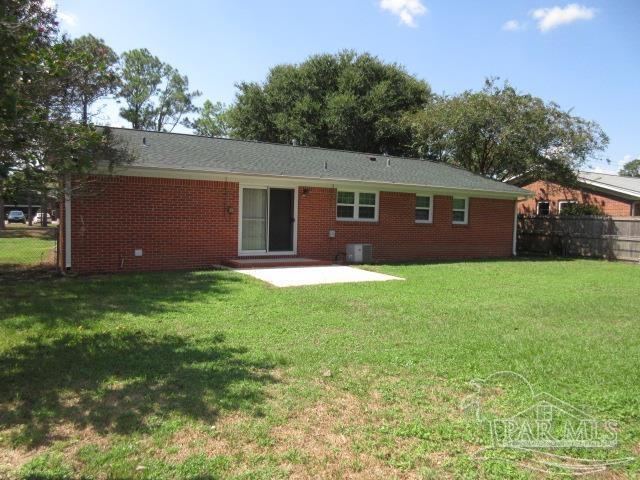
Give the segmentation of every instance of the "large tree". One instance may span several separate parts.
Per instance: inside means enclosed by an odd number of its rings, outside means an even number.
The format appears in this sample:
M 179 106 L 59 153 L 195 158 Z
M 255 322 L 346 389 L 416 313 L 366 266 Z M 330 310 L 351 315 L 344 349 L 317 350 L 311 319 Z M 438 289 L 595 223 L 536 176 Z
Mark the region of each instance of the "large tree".
M 428 84 L 410 75 L 400 65 L 384 63 L 376 57 L 366 53 L 358 54 L 352 51 L 345 51 L 335 55 L 325 54 L 312 56 L 302 63 L 293 65 L 279 65 L 271 69 L 264 83 L 240 83 L 235 104 L 230 109 L 226 118 L 230 125 L 230 135 L 239 138 L 286 143 L 296 141 L 304 145 L 372 152 L 404 153 L 410 141 L 410 129 L 398 120 L 405 114 L 418 111 L 426 106 L 431 95 Z
M 95 169 L 97 162 L 108 159 L 117 162 L 129 160 L 130 156 L 116 145 L 109 133 L 78 122 L 75 114 L 77 83 L 76 71 L 85 57 L 77 55 L 69 41 L 59 36 L 54 10 L 44 7 L 40 0 L 7 0 L 0 3 L 0 53 L 3 57 L 0 72 L 0 163 L 0 213 L 4 210 L 2 197 L 5 183 L 10 176 L 28 170 L 36 173 L 42 180 L 42 190 L 55 194 L 60 193 L 61 180 L 72 173 L 77 178 Z
M 120 110 L 120 115 L 131 124 L 134 129 L 146 129 L 160 131 L 171 131 L 180 123 L 188 126 L 189 120 L 187 114 L 194 112 L 198 109 L 193 103 L 193 99 L 201 94 L 197 91 L 190 91 L 188 77 L 182 75 L 173 67 L 165 63 L 145 49 L 135 49 L 122 54 L 123 65 L 122 70 L 122 82 L 119 95 L 127 105 Z
M 207 99 L 199 111 L 199 116 L 193 121 L 189 125 L 198 135 L 210 137 L 225 137 L 229 135 L 229 126 L 226 119 L 227 115 L 227 108 L 223 103 L 219 102 L 214 103 Z
M 640 177 L 640 158 L 632 160 L 624 164 L 620 170 L 618 174 L 622 176 L 633 177 Z
M 70 70 L 73 80 L 70 84 L 70 92 L 79 111 L 79 115 L 82 123 L 87 124 L 89 120 L 89 110 L 92 104 L 101 98 L 114 94 L 119 84 L 119 77 L 117 68 L 118 56 L 103 40 L 90 35 L 85 35 L 71 41 L 69 46 L 72 56 Z
M 432 160 L 446 162 L 501 181 L 523 175 L 529 178 L 569 181 L 574 180 L 576 171 L 605 148 L 609 139 L 597 123 L 583 119 L 563 110 L 556 103 L 548 103 L 534 96 L 520 93 L 507 83 L 500 85 L 493 79 L 489 79 L 481 91 L 466 91 L 458 95 L 438 98 L 419 113 L 407 117 L 406 122 L 411 126 L 413 133 L 413 155 Z
M 122 83 L 119 95 L 127 105 L 120 109 L 120 114 L 123 118 L 131 123 L 134 129 L 150 129 L 154 127 L 155 106 L 153 100 L 157 93 L 162 80 L 163 64 L 158 57 L 154 56 L 146 49 L 135 49 L 122 54 L 123 67 L 121 72 L 122 78 Z
M 57 36 L 57 28 L 55 22 L 55 13 L 43 7 L 41 1 L 33 0 L 5 0 L 0 3 L 0 55 L 2 66 L 0 73 L 0 213 L 0 228 L 4 228 L 4 185 L 12 171 L 20 161 L 20 157 L 31 149 L 40 129 L 42 119 L 46 112 L 42 100 L 46 99 L 39 87 L 51 62 L 51 47 Z

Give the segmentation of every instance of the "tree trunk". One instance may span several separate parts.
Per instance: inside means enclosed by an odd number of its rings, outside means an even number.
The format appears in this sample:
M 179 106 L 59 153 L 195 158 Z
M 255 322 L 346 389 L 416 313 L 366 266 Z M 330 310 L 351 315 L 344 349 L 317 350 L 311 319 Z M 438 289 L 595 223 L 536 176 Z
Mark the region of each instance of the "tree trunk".
M 0 230 L 3 230 L 5 227 L 5 220 L 4 193 L 4 179 L 0 178 L 0 217 L 1 215 L 0 221 Z

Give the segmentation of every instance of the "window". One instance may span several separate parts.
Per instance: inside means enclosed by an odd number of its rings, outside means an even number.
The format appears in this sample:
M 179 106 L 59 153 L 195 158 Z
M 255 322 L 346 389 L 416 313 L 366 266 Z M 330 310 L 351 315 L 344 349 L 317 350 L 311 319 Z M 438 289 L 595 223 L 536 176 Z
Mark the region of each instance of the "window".
M 355 210 L 355 192 L 338 192 L 337 197 L 337 218 L 354 218 Z
M 352 220 L 373 221 L 377 221 L 377 194 L 372 192 L 355 192 L 337 191 L 337 218 L 340 220 Z
M 550 214 L 550 205 L 548 201 L 541 201 L 537 203 L 537 214 L 540 215 L 545 215 L 545 216 Z
M 468 224 L 468 198 L 453 198 L 453 224 Z
M 415 219 L 416 223 L 431 223 L 432 221 L 431 213 L 432 205 L 432 196 L 416 196 Z
M 635 202 L 633 205 L 632 217 L 633 216 L 640 216 L 640 202 Z
M 558 204 L 559 212 L 560 214 L 567 205 L 575 204 L 579 203 L 576 201 L 568 201 L 564 200 L 566 201 L 559 201 Z
M 375 219 L 376 215 L 376 193 L 359 193 L 358 196 L 358 219 L 367 219 L 371 220 Z

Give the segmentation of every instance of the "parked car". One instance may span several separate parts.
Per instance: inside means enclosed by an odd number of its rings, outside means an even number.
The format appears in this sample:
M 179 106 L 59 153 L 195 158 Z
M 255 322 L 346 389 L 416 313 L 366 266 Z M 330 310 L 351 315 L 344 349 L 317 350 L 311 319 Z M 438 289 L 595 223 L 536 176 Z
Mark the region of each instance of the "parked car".
M 8 223 L 21 223 L 26 224 L 26 217 L 24 213 L 22 211 L 18 210 L 14 210 L 9 212 L 7 219 Z
M 32 223 L 35 225 L 40 225 L 42 222 L 42 212 L 38 212 L 33 218 Z M 53 220 L 50 214 L 46 214 L 46 220 L 48 225 L 52 224 Z

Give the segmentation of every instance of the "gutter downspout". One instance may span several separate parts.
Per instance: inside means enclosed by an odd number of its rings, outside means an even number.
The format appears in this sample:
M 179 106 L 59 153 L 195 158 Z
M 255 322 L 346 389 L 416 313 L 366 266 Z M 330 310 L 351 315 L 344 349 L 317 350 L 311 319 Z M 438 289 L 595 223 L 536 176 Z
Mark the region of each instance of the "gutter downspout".
M 70 271 L 72 264 L 71 251 L 72 253 L 71 244 L 71 183 L 68 177 L 65 180 L 64 210 L 65 219 L 64 217 L 64 233 L 65 237 L 64 241 L 65 253 L 65 271 Z
M 512 250 L 512 254 L 514 257 L 517 256 L 517 237 L 518 215 L 518 204 L 519 200 L 516 199 L 514 203 L 514 220 L 513 227 Z

